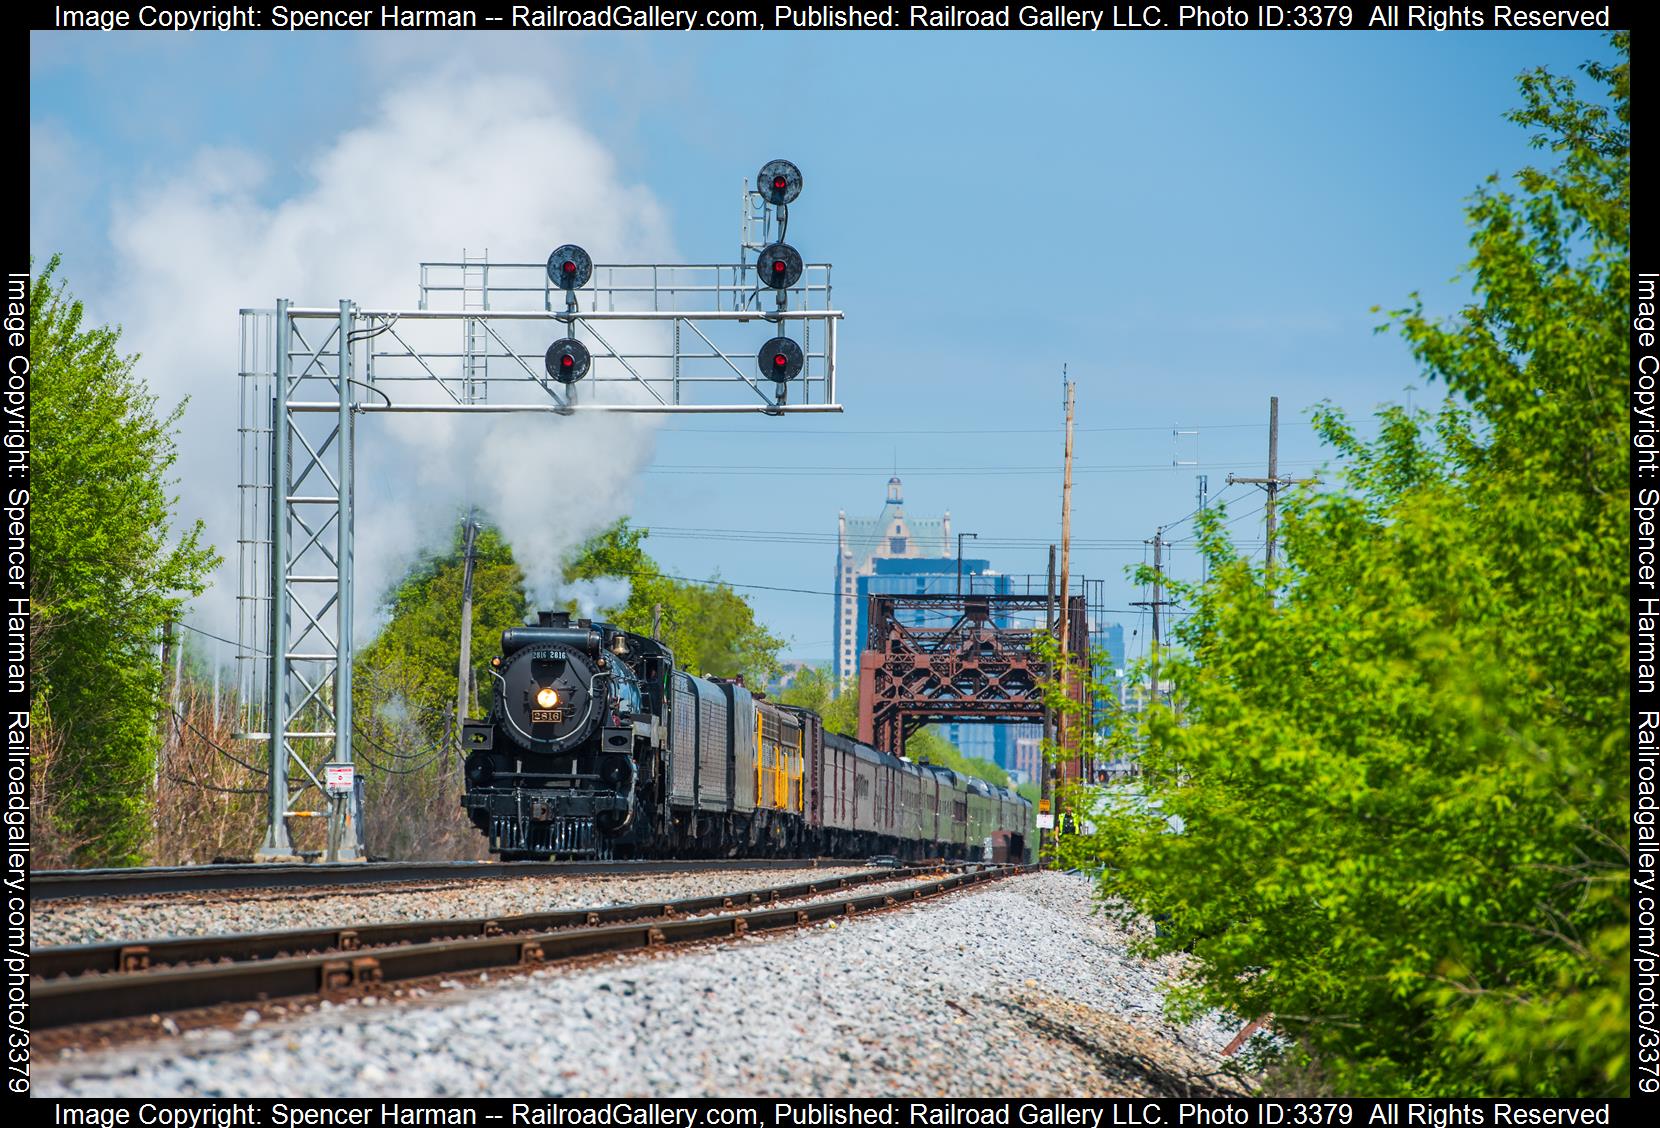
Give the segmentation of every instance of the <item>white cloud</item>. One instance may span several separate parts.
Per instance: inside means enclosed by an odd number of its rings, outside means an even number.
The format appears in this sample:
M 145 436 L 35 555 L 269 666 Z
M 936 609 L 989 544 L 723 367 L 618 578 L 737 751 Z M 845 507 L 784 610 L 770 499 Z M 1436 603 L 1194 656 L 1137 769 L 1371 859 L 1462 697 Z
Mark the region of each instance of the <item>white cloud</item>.
M 84 219 L 93 207 L 98 185 L 97 162 L 90 160 L 85 146 L 58 120 L 47 118 L 31 121 L 29 140 L 29 209 L 30 245 L 43 255 L 36 268 L 45 266 L 44 256 L 61 252 L 67 265 L 62 277 L 76 277 L 78 265 L 92 260 L 99 245 Z
M 124 345 L 143 354 L 140 369 L 164 405 L 191 398 L 180 428 L 180 490 L 184 517 L 201 517 L 227 562 L 201 611 L 206 625 L 225 634 L 232 626 L 236 580 L 238 308 L 269 307 L 278 296 L 306 305 L 333 305 L 343 297 L 369 307 L 410 308 L 416 303 L 419 262 L 489 249 L 492 261 L 541 259 L 558 242 L 578 241 L 609 262 L 674 259 L 663 211 L 647 190 L 625 183 L 609 150 L 561 109 L 569 102 L 539 77 L 428 72 L 389 88 L 365 124 L 319 142 L 298 190 L 282 200 L 261 199 L 272 170 L 250 152 L 203 148 L 183 173 L 117 200 L 112 233 L 117 265 L 104 302 L 126 326 Z M 649 456 L 653 423 L 638 416 L 368 416 L 359 418 L 357 557 L 359 622 L 421 546 L 448 542 L 458 506 L 479 503 L 503 524 L 528 567 L 545 572 L 563 549 L 627 509 L 634 474 Z

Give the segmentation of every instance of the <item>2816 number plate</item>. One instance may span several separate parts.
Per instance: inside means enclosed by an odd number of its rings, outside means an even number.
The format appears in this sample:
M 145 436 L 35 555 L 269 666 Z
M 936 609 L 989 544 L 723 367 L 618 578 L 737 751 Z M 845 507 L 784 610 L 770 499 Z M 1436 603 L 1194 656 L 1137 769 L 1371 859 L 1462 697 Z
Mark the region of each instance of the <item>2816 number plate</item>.
M 562 721 L 564 716 L 564 709 L 531 709 L 531 720 L 532 724 L 553 723 L 558 723 Z

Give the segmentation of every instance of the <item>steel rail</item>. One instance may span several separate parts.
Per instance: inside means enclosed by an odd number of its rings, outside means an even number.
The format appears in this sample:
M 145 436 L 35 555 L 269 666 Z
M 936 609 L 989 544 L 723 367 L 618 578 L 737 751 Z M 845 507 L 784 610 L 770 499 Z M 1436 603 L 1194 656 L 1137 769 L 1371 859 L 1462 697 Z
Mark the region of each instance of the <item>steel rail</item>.
M 879 882 L 895 881 L 944 870 L 965 870 L 968 864 L 956 863 L 943 866 L 914 866 L 766 888 L 656 902 L 445 920 L 404 921 L 218 935 L 145 939 L 44 947 L 30 951 L 30 976 L 44 980 L 65 976 L 136 971 L 200 962 L 240 962 L 327 951 L 357 952 L 376 947 L 616 923 L 649 918 L 668 918 L 804 898 Z
M 262 863 L 146 868 L 31 871 L 27 882 L 30 902 L 72 898 L 136 896 L 163 893 L 265 888 L 279 889 L 442 880 L 465 881 L 541 877 L 570 877 L 688 873 L 703 870 L 764 870 L 861 865 L 863 859 L 789 858 L 617 861 L 368 863 L 346 864 L 314 863 Z
M 585 927 L 520 935 L 423 943 L 380 949 L 371 955 L 336 954 L 289 957 L 226 965 L 198 966 L 150 972 L 140 971 L 31 982 L 31 1028 L 42 1029 L 205 1007 L 335 993 L 377 984 L 506 967 L 531 966 L 588 955 L 644 949 L 802 926 L 825 920 L 848 917 L 929 898 L 956 889 L 1035 869 L 1031 865 L 991 866 L 886 892 L 715 916 L 659 919 L 643 923 Z

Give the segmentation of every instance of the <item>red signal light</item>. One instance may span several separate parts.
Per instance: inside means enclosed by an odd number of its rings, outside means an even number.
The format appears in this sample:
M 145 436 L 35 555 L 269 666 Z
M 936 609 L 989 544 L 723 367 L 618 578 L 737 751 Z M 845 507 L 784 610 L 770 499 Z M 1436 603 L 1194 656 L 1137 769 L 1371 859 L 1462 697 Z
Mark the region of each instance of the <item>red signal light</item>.
M 800 345 L 788 337 L 777 337 L 766 342 L 757 355 L 757 362 L 763 376 L 781 385 L 801 375 L 805 362 L 805 357 Z
M 800 280 L 803 270 L 803 264 L 800 254 L 793 248 L 781 242 L 771 244 L 763 249 L 757 259 L 756 268 L 762 284 L 776 290 L 783 290 L 795 285 Z
M 758 193 L 772 206 L 790 205 L 799 195 L 802 188 L 802 177 L 799 169 L 791 162 L 779 159 L 767 162 L 759 171 L 755 182 Z
M 573 338 L 564 338 L 551 344 L 544 359 L 547 375 L 563 384 L 569 385 L 583 378 L 588 371 L 591 363 L 591 355 L 583 344 Z
M 592 271 L 592 259 L 585 250 L 573 244 L 566 244 L 559 247 L 548 257 L 547 270 L 550 280 L 561 289 L 574 290 L 583 286 L 588 282 Z

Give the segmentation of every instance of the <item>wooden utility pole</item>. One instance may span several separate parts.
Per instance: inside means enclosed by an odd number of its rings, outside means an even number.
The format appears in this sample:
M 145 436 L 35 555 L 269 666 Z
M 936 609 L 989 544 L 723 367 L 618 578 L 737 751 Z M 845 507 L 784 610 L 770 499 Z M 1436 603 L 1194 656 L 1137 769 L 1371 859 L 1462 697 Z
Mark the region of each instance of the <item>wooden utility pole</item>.
M 471 675 L 470 648 L 472 620 L 472 596 L 476 541 L 479 526 L 471 509 L 466 519 L 464 546 L 465 553 L 461 618 L 457 705 L 454 735 L 458 748 L 462 739 L 463 727 L 468 714 L 469 692 L 472 680 Z
M 1162 550 L 1165 543 L 1162 538 L 1162 526 L 1155 531 L 1155 535 L 1149 543 L 1153 546 L 1153 560 L 1154 574 L 1152 582 L 1152 599 L 1148 601 L 1135 601 L 1130 605 L 1150 607 L 1152 618 L 1151 624 L 1150 673 L 1151 686 L 1148 704 L 1157 704 L 1160 695 L 1159 660 L 1162 639 L 1160 609 L 1173 601 L 1163 599 L 1162 586 L 1163 567 Z
M 1278 396 L 1273 396 L 1270 400 L 1268 463 L 1266 477 L 1247 477 L 1228 475 L 1227 484 L 1249 484 L 1263 486 L 1267 493 L 1265 512 L 1266 541 L 1265 570 L 1271 586 L 1276 561 L 1277 517 L 1277 498 L 1279 489 L 1286 486 L 1308 483 L 1314 479 L 1283 478 L 1279 476 L 1277 464 L 1278 432 Z
M 163 761 L 179 740 L 178 697 L 178 673 L 172 675 L 170 687 L 166 685 L 170 669 L 175 668 L 175 660 L 182 652 L 175 621 L 169 620 L 164 623 L 161 638 L 158 643 L 158 662 L 167 694 L 167 704 L 159 707 L 155 719 L 158 727 L 162 725 L 165 708 L 165 729 L 161 731 L 162 743 L 153 762 L 153 791 L 159 789 Z
M 184 656 L 184 642 L 182 634 L 173 633 L 173 669 L 170 700 L 170 708 L 175 715 L 179 715 L 182 683 L 182 671 Z
M 1056 602 L 1056 570 L 1057 552 L 1056 545 L 1049 545 L 1047 576 L 1047 586 L 1046 631 L 1053 637 L 1057 637 Z M 1055 739 L 1055 711 L 1046 708 L 1044 718 L 1044 739 L 1051 742 Z M 1040 773 L 1046 780 L 1047 772 Z M 1047 797 L 1046 789 L 1043 796 Z
M 1276 532 L 1276 512 L 1278 485 L 1277 453 L 1278 439 L 1278 396 L 1272 396 L 1270 404 L 1270 415 L 1267 478 L 1267 499 L 1265 508 L 1266 540 L 1265 564 L 1267 572 L 1271 574 L 1275 564 Z
M 1154 551 L 1154 570 L 1152 610 L 1152 636 L 1153 656 L 1156 664 L 1161 638 L 1161 628 L 1159 610 L 1162 603 L 1162 526 L 1156 532 L 1152 542 Z
M 1045 628 L 1051 637 L 1055 637 L 1056 625 L 1056 546 L 1052 544 L 1049 548 L 1047 576 L 1047 596 Z M 1050 813 L 1052 808 L 1051 770 L 1046 753 L 1039 756 L 1038 775 L 1040 801 L 1039 814 Z M 1043 750 L 1054 747 L 1057 737 L 1056 710 L 1046 707 L 1043 716 Z M 1040 824 L 1037 829 L 1037 838 L 1035 858 L 1041 863 L 1044 856 L 1045 831 Z
M 1070 647 L 1069 584 L 1070 521 L 1073 453 L 1075 385 L 1066 378 L 1066 370 L 1063 364 L 1063 380 L 1065 391 L 1065 430 L 1062 520 L 1060 559 L 1059 608 L 1060 631 L 1059 636 L 1062 675 L 1061 682 L 1063 697 L 1070 701 L 1070 671 L 1067 663 Z M 1057 719 L 1058 740 L 1063 749 L 1068 747 L 1070 734 L 1067 716 L 1063 711 Z

